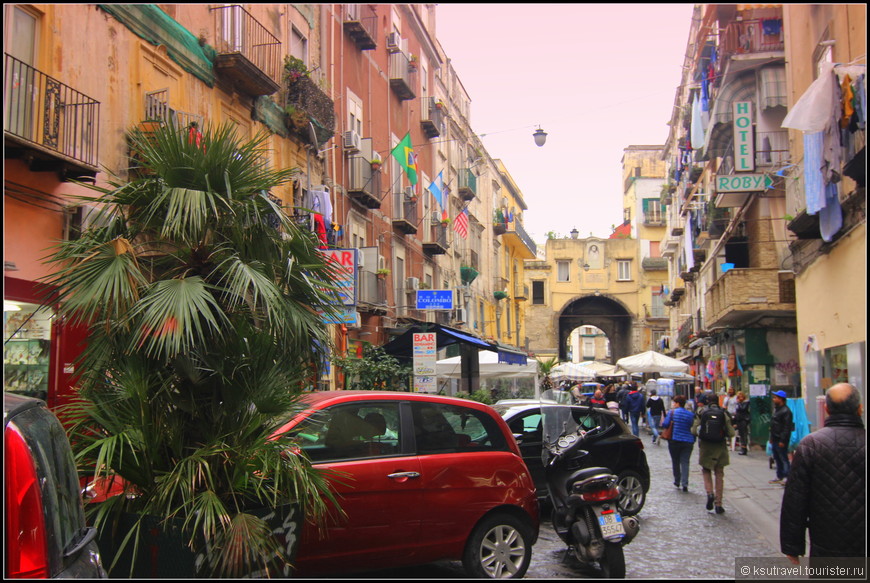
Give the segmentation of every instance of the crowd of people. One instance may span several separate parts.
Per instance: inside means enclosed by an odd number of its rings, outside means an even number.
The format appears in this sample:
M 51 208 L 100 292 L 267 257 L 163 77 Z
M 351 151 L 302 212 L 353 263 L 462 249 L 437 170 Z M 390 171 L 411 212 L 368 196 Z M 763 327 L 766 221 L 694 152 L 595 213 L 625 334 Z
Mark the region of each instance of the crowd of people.
M 787 402 L 787 395 L 783 390 L 772 391 L 773 411 L 770 421 L 767 450 L 776 466 L 776 477 L 769 482 L 785 487 L 780 520 L 781 551 L 794 563 L 807 551 L 804 540 L 808 530 L 810 539 L 809 559 L 816 557 L 866 557 L 866 434 L 862 420 L 863 407 L 858 389 L 842 382 L 826 390 L 824 427 L 800 440 L 793 452 L 789 452 L 795 420 Z M 673 484 L 678 489 L 688 493 L 691 458 L 696 442 L 706 496 L 706 510 L 712 514 L 724 514 L 723 495 L 726 467 L 730 462 L 729 453 L 731 442 L 736 436 L 737 455 L 747 455 L 751 417 L 749 401 L 744 393 L 729 387 L 724 397 L 696 386 L 694 397 L 674 395 L 668 409 L 653 387 L 647 391 L 645 386 L 630 382 L 598 386 L 591 392 L 583 392 L 581 387 L 567 387 L 581 404 L 618 410 L 634 435 L 639 437 L 641 423 L 646 422 L 655 445 L 666 439 L 672 463 Z

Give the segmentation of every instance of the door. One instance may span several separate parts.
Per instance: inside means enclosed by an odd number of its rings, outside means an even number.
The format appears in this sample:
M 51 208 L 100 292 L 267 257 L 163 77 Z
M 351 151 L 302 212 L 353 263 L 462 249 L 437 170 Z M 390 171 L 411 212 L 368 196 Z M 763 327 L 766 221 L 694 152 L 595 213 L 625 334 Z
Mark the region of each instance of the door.
M 5 66 L 4 130 L 34 142 L 36 133 L 35 124 L 39 117 L 37 103 L 38 92 L 36 75 L 38 32 L 39 17 L 22 6 L 8 5 L 6 9 L 6 19 Z
M 314 415 L 291 431 L 289 435 L 309 456 L 316 468 L 343 473 L 331 479 L 344 517 L 334 512 L 327 520 L 325 532 L 321 532 L 311 523 L 306 524 L 300 543 L 298 558 L 300 574 L 335 573 L 393 565 L 412 560 L 420 535 L 421 484 L 419 463 L 416 456 L 407 454 L 407 435 L 402 426 L 399 402 L 378 400 L 338 404 Z
M 539 406 L 518 415 L 509 421 L 508 424 L 513 434 L 520 436 L 517 440 L 524 460 L 534 481 L 539 498 L 547 497 L 548 491 L 542 457 L 542 449 L 543 445 L 542 438 L 541 414 Z

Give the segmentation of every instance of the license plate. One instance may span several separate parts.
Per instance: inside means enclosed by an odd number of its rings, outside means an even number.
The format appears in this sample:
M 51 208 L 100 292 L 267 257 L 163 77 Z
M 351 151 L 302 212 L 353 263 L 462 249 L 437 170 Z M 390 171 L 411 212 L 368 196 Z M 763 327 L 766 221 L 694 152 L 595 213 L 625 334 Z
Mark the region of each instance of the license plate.
M 615 512 L 610 514 L 600 515 L 598 517 L 599 523 L 602 533 L 603 538 L 607 539 L 623 537 L 625 533 L 621 515 Z

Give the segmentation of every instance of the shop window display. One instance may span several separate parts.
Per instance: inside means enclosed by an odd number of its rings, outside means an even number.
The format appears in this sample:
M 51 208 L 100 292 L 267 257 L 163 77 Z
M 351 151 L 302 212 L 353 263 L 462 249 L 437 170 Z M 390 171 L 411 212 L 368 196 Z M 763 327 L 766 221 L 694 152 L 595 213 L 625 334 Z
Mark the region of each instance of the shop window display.
M 33 304 L 4 300 L 4 390 L 46 400 L 48 395 L 48 386 L 52 311 Z

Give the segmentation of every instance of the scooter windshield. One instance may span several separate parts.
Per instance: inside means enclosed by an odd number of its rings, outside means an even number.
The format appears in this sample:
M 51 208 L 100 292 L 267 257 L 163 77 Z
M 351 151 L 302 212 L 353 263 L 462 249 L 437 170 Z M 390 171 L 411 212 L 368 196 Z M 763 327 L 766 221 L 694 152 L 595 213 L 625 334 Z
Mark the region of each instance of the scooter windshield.
M 562 391 L 548 390 L 543 392 L 541 396 L 542 432 L 543 443 L 545 446 L 557 443 L 560 438 L 567 436 L 577 436 L 581 427 L 575 417 L 577 411 L 570 406 L 570 400 L 566 401 L 562 396 L 566 394 Z

